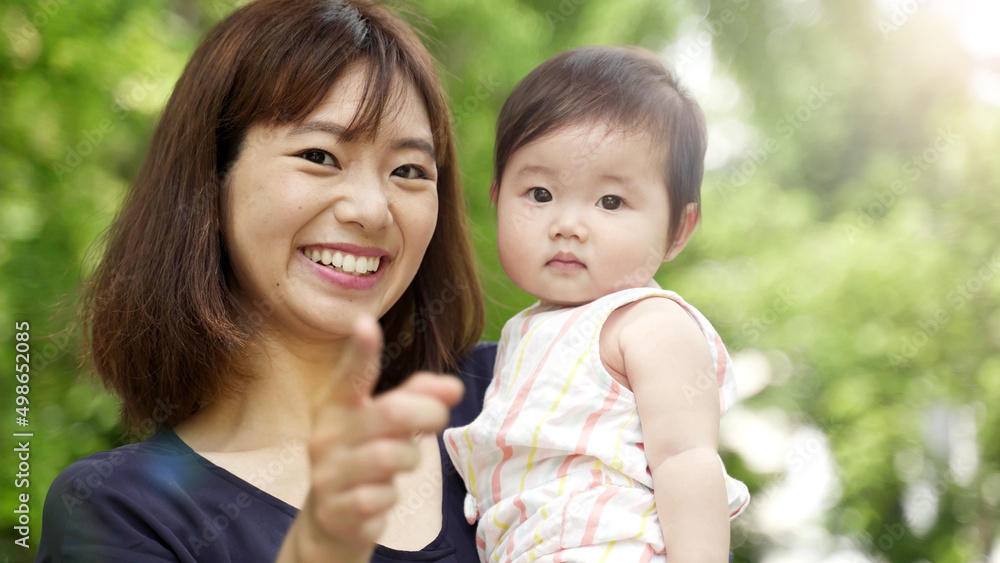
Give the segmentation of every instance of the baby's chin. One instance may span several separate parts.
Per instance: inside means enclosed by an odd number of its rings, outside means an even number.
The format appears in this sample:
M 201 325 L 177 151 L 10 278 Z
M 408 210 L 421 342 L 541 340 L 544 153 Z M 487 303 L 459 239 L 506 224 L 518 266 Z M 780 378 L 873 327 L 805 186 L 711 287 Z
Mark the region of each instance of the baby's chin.
M 601 298 L 621 290 L 643 286 L 626 286 L 625 287 L 575 294 L 572 292 L 566 292 L 559 294 L 531 294 L 544 304 L 561 307 L 573 307 L 587 304 Z
M 574 307 L 586 304 L 594 300 L 573 301 L 561 300 L 551 300 L 538 297 L 541 304 L 553 307 Z
M 572 283 L 568 280 L 563 284 L 543 283 L 530 283 L 517 283 L 519 280 L 513 280 L 520 288 L 544 304 L 561 307 L 571 307 L 583 305 L 619 291 L 644 287 L 661 289 L 655 279 L 637 276 L 633 278 L 604 283 Z

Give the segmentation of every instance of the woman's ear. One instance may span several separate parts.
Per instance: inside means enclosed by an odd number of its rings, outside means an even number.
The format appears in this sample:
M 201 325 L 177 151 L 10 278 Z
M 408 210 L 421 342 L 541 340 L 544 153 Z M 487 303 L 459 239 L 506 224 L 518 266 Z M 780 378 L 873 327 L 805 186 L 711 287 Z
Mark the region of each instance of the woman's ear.
M 673 259 L 683 250 L 700 221 L 700 206 L 696 203 L 690 203 L 685 206 L 680 218 L 681 224 L 677 232 L 676 238 L 667 250 L 664 257 L 663 262 L 667 262 Z

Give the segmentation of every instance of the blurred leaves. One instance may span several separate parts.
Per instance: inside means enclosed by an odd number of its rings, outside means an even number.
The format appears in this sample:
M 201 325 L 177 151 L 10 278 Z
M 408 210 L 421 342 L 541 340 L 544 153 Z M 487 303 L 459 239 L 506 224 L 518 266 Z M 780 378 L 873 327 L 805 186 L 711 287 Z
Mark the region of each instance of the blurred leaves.
M 412 7 L 430 22 L 424 26 L 451 97 L 466 192 L 488 297 L 488 339 L 496 339 L 504 320 L 533 300 L 506 280 L 496 258 L 493 210 L 488 199 L 494 122 L 505 97 L 517 81 L 543 60 L 567 48 L 590 43 L 638 44 L 664 53 L 705 106 L 716 154 L 703 186 L 703 222 L 684 254 L 661 269 L 658 280 L 706 312 L 738 359 L 761 350 L 762 390 L 726 417 L 771 433 L 741 437 L 725 456 L 731 473 L 749 483 L 755 496 L 749 513 L 733 523 L 735 560 L 982 562 L 998 542 L 997 505 L 1000 495 L 1000 265 L 1000 158 L 1000 94 L 985 97 L 970 85 L 1000 82 L 1000 60 L 977 58 L 962 49 L 954 23 L 937 3 L 812 0 L 716 1 L 508 0 L 427 0 Z M 42 497 L 55 474 L 77 457 L 121 444 L 114 401 L 92 384 L 79 364 L 74 319 L 75 291 L 101 251 L 99 241 L 144 153 L 152 126 L 196 42 L 212 24 L 235 8 L 237 1 L 11 0 L 0 5 L 3 47 L 0 51 L 2 207 L 0 211 L 0 341 L 12 351 L 14 321 L 32 322 L 32 545 L 37 545 Z M 836 484 L 824 490 L 821 515 L 784 528 L 774 524 L 784 491 L 810 474 L 828 447 Z M 4 428 L 11 414 L 12 363 L 2 365 Z M 13 541 L 11 510 L 1 513 L 5 546 Z M 12 482 L 10 448 L 3 446 L 3 480 Z M 4 486 L 0 500 L 11 507 L 15 489 Z M 768 466 L 751 458 L 773 451 Z M 807 430 L 818 429 L 826 438 L 817 442 Z M 752 466 L 781 469 L 756 475 Z

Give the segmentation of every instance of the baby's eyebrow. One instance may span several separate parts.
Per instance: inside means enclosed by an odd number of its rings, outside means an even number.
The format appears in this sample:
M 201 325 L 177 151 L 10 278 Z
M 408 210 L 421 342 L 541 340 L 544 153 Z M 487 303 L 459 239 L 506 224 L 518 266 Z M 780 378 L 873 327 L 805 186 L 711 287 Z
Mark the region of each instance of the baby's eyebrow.
M 552 177 L 557 175 L 551 168 L 540 165 L 527 165 L 520 168 L 515 175 L 515 177 L 520 177 L 534 174 Z
M 627 191 L 632 192 L 636 192 L 635 185 L 630 177 L 612 174 L 604 174 L 598 178 L 603 182 L 609 182 L 618 184 Z

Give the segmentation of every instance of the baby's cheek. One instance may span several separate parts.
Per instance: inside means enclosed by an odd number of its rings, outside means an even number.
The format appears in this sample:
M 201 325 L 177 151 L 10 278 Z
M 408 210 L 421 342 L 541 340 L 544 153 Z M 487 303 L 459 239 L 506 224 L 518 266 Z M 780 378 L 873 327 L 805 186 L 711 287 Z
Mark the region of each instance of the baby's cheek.
M 655 274 L 660 262 L 652 258 L 656 249 L 648 249 L 632 247 L 616 256 L 616 263 L 612 269 L 614 278 L 611 282 L 616 290 L 645 286 Z
M 508 277 L 517 284 L 521 285 L 520 265 L 516 259 L 517 255 L 516 249 L 516 245 L 511 242 L 510 237 L 504 236 L 502 228 L 498 232 L 498 257 L 502 267 Z

